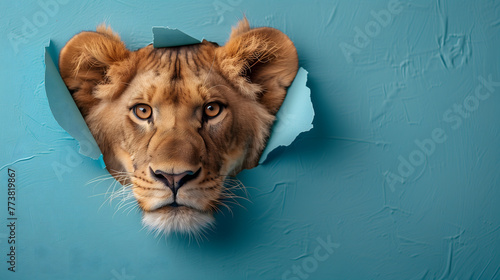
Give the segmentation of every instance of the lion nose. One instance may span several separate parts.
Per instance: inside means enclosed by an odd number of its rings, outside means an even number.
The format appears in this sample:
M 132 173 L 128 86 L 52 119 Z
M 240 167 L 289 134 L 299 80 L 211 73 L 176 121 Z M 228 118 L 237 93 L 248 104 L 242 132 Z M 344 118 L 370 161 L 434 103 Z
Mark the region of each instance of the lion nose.
M 192 171 L 190 170 L 179 173 L 169 173 L 161 170 L 157 170 L 153 172 L 156 178 L 158 179 L 168 186 L 172 191 L 175 194 L 179 188 L 185 184 L 187 182 L 196 178 L 199 174 L 201 170 L 201 168 L 196 171 Z

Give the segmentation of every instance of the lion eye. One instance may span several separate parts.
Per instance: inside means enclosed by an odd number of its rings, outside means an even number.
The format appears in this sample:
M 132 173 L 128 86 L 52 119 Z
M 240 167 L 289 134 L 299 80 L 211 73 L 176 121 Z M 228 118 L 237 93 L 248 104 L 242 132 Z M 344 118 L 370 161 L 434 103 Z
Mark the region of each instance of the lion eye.
M 140 119 L 142 120 L 146 120 L 150 118 L 152 114 L 152 109 L 149 105 L 143 104 L 138 104 L 133 107 L 133 111 L 136 116 Z
M 207 118 L 210 119 L 217 117 L 222 112 L 223 108 L 223 107 L 220 103 L 216 102 L 211 102 L 207 104 L 206 104 L 204 109 L 204 113 Z

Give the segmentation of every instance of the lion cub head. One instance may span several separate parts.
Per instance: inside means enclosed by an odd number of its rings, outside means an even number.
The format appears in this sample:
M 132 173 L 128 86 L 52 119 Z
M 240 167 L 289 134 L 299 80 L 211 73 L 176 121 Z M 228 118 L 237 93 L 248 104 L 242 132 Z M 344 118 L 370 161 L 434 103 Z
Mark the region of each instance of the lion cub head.
M 154 48 L 150 45 L 136 51 L 129 51 L 116 33 L 104 26 L 97 27 L 97 32 L 83 32 L 73 37 L 61 51 L 59 64 L 61 75 L 102 151 L 109 172 L 123 185 L 129 185 L 143 213 L 143 223 L 150 228 L 167 233 L 174 231 L 193 233 L 213 223 L 213 214 L 224 198 L 224 182 L 229 175 L 235 174 L 243 169 L 255 167 L 263 150 L 276 114 L 298 69 L 298 60 L 295 47 L 288 37 L 278 30 L 266 27 L 251 29 L 245 18 L 232 32 L 227 44 L 221 47 L 207 41 L 194 45 L 164 48 Z

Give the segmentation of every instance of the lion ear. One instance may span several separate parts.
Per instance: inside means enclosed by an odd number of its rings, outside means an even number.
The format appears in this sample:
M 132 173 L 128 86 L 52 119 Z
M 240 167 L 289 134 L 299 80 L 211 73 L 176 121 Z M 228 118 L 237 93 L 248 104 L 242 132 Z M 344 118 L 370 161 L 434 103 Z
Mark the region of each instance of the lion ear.
M 130 53 L 126 48 L 124 43 L 120 39 L 118 35 L 104 25 L 100 25 L 97 29 L 97 32 L 83 32 L 76 35 L 67 43 L 61 51 L 59 61 L 60 74 L 69 89 L 75 91 L 84 88 L 88 89 L 93 87 L 103 80 L 106 73 L 111 65 L 127 58 Z
M 298 70 L 298 58 L 296 49 L 291 40 L 283 33 L 277 29 L 266 27 L 251 29 L 246 17 L 233 29 L 229 40 L 226 45 L 217 50 L 222 70 L 228 75 L 231 80 L 236 81 L 236 86 L 245 94 L 256 99 L 267 108 L 270 113 L 275 114 L 279 109 L 284 99 L 287 90 L 294 78 Z

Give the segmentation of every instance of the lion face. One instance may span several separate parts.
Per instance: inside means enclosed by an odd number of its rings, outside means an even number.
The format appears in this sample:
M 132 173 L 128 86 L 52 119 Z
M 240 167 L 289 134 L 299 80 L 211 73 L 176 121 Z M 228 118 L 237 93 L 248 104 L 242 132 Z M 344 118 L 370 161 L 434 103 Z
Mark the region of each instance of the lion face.
M 109 172 L 123 185 L 129 185 L 143 213 L 143 223 L 150 228 L 167 233 L 174 231 L 192 233 L 210 225 L 214 222 L 213 213 L 217 210 L 225 196 L 224 182 L 228 176 L 233 175 L 245 168 L 251 168 L 255 166 L 263 149 L 276 114 L 297 71 L 297 55 L 293 45 L 286 35 L 277 30 L 269 28 L 250 29 L 246 18 L 234 29 L 228 42 L 223 48 L 206 41 L 196 45 L 168 48 L 154 48 L 150 45 L 134 52 L 128 51 L 117 35 L 104 27 L 99 27 L 96 32 L 83 32 L 73 37 L 61 51 L 60 62 L 61 75 L 72 94 L 102 152 Z

